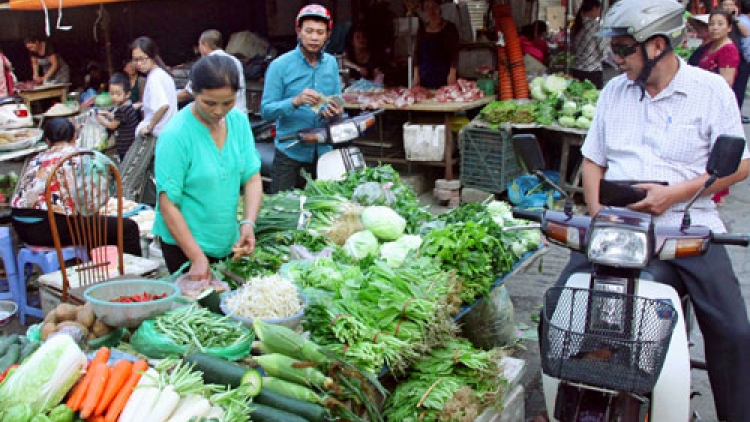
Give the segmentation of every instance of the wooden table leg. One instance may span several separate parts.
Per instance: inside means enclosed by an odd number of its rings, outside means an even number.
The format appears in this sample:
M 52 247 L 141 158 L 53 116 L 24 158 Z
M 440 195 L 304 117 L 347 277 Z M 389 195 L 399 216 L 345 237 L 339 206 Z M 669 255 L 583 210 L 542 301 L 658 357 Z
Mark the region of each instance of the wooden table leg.
M 444 113 L 445 135 L 445 148 L 444 155 L 445 177 L 446 180 L 452 180 L 454 176 L 453 173 L 453 140 L 451 128 L 451 119 L 452 113 Z

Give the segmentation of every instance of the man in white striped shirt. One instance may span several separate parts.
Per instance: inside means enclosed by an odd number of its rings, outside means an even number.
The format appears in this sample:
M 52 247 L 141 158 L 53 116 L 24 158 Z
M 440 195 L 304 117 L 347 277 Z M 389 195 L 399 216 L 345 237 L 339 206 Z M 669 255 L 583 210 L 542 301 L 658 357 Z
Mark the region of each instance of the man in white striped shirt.
M 744 137 L 740 114 L 732 91 L 720 76 L 688 65 L 674 53 L 673 48 L 679 45 L 685 34 L 684 8 L 673 0 L 621 0 L 609 9 L 599 36 L 610 38 L 615 60 L 623 74 L 612 79 L 601 92 L 596 113 L 582 149 L 584 194 L 590 215 L 596 215 L 602 208 L 599 199 L 599 180 L 647 180 L 669 182 L 665 185 L 651 183 L 637 185 L 648 192 L 646 197 L 628 208 L 654 215 L 657 224 L 679 227 L 686 202 L 701 188 L 708 177 L 705 168 L 711 148 L 718 136 L 724 134 Z M 656 262 L 648 268 L 657 280 L 664 280 L 662 271 L 678 275 L 676 290 L 690 295 L 705 339 L 707 365 L 719 419 L 725 421 L 750 421 L 750 325 L 738 281 L 724 246 L 712 245 L 705 256 Z M 725 228 L 709 195 L 747 178 L 749 153 L 746 148 L 738 172 L 718 180 L 695 204 L 691 213 L 693 223 L 706 226 L 721 234 Z M 585 256 L 575 253 L 557 283 L 563 283 L 569 274 L 588 267 Z

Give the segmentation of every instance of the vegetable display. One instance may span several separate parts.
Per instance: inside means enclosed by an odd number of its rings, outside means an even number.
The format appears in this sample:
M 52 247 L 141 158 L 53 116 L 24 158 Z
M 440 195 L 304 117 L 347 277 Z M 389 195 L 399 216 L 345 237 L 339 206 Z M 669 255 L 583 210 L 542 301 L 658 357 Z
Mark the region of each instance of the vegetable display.
M 546 126 L 559 125 L 565 127 L 584 129 L 589 128 L 594 115 L 599 94 L 599 90 L 588 80 L 581 81 L 569 78 L 563 75 L 553 74 L 534 78 L 530 84 L 532 102 L 525 102 L 509 100 L 492 102 L 486 105 L 480 112 L 481 119 L 493 125 L 508 122 L 515 124 L 522 124 L 535 123 Z

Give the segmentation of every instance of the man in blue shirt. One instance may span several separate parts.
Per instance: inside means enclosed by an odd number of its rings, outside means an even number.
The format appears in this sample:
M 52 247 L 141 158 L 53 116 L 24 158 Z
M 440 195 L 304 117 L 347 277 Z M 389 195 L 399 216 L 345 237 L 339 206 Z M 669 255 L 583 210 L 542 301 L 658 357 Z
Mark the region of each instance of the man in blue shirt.
M 303 129 L 323 126 L 327 119 L 342 115 L 343 108 L 332 101 L 327 102 L 319 113 L 310 108 L 333 95 L 340 95 L 342 91 L 337 60 L 331 55 L 322 51 L 330 35 L 333 21 L 327 9 L 317 4 L 312 4 L 301 8 L 296 20 L 296 30 L 299 42 L 295 49 L 282 55 L 273 61 L 267 69 L 261 106 L 261 114 L 264 120 L 276 120 L 277 137 L 275 141 L 276 150 L 272 170 L 271 193 L 293 189 L 298 181 L 300 169 L 305 168 L 309 173 L 314 174 L 318 157 L 329 151 L 332 147 L 328 145 L 297 143 L 293 140 L 280 142 L 279 139 Z

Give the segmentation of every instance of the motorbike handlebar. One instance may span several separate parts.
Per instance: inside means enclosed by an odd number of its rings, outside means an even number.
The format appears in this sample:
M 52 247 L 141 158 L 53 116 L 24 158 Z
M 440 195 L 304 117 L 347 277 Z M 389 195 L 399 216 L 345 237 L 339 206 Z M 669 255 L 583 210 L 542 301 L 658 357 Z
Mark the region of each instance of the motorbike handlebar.
M 720 234 L 713 234 L 712 239 L 712 243 L 726 245 L 740 246 L 747 247 L 750 243 L 750 236 L 746 235 Z
M 541 222 L 543 214 L 543 212 L 538 210 L 528 210 L 517 208 L 513 208 L 512 213 L 513 217 L 519 219 L 523 219 L 537 222 Z
M 279 142 L 284 142 L 297 139 L 299 135 L 297 133 L 294 133 L 283 136 L 279 136 L 278 139 Z

